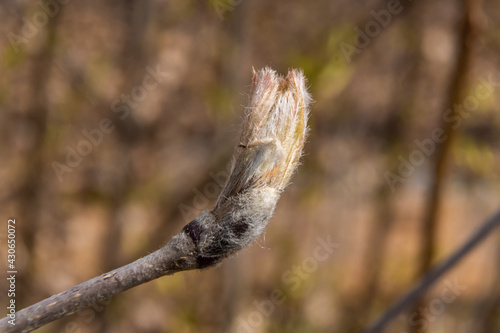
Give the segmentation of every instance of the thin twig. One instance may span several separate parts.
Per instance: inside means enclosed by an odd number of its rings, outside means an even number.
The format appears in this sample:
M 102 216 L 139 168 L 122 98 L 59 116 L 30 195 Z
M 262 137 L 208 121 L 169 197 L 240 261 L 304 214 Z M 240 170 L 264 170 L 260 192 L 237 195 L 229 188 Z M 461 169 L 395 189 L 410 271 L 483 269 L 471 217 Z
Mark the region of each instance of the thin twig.
M 404 296 L 379 318 L 371 327 L 364 331 L 364 333 L 373 333 L 382 332 L 382 329 L 403 310 L 411 305 L 430 287 L 444 274 L 452 268 L 465 256 L 470 252 L 488 236 L 495 228 L 500 227 L 500 211 L 499 211 L 489 219 L 485 221 L 481 227 L 452 255 L 441 264 L 427 274 L 420 283 Z
M 108 299 L 121 292 L 165 275 L 169 275 L 181 271 L 199 268 L 196 261 L 194 243 L 182 232 L 164 247 L 136 261 L 82 283 L 63 292 L 46 299 L 20 311 L 15 314 L 15 325 L 8 324 L 9 316 L 0 320 L 0 332 L 28 332 L 60 318 L 74 313 L 95 303 Z M 191 256 L 185 256 L 186 246 L 192 246 Z

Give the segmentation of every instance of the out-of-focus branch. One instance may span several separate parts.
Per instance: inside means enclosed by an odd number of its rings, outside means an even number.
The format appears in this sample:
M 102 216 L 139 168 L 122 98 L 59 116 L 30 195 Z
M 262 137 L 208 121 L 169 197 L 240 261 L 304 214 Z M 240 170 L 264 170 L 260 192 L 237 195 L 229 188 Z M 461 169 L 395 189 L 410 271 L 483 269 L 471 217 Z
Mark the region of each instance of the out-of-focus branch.
M 459 0 L 462 7 L 462 17 L 459 23 L 457 53 L 454 68 L 451 74 L 447 97 L 442 108 L 442 112 L 440 128 L 442 129 L 447 140 L 437 145 L 430 174 L 430 181 L 428 186 L 423 220 L 421 225 L 420 242 L 421 246 L 418 261 L 417 276 L 424 276 L 431 266 L 436 250 L 436 234 L 438 226 L 438 217 L 442 199 L 442 194 L 449 153 L 458 134 L 452 123 L 448 121 L 444 113 L 451 109 L 453 115 L 458 114 L 455 105 L 465 97 L 472 66 L 472 57 L 479 29 L 479 24 L 476 13 L 482 2 L 475 0 Z M 410 325 L 409 330 L 413 332 L 422 332 L 424 328 Z M 421 315 L 418 309 L 420 305 L 416 303 L 415 310 L 419 319 Z
M 371 327 L 364 331 L 364 333 L 374 333 L 381 332 L 386 325 L 400 313 L 419 299 L 423 293 L 433 285 L 440 277 L 451 269 L 489 235 L 496 229 L 500 227 L 500 210 L 493 216 L 484 222 L 480 228 L 453 254 L 441 264 L 427 274 L 420 283 L 404 296 L 379 318 Z
M 92 279 L 49 298 L 0 320 L 0 332 L 28 332 L 63 317 L 138 285 L 163 276 L 186 270 L 199 269 L 217 265 L 224 259 L 249 245 L 261 235 L 273 213 L 280 195 L 296 169 L 303 149 L 307 128 L 310 98 L 306 88 L 306 79 L 301 71 L 293 70 L 284 78 L 268 67 L 254 74 L 254 84 L 249 107 L 245 117 L 238 147 L 233 157 L 235 162 L 230 176 L 212 211 L 206 211 L 188 224 L 166 246 L 132 263 Z
M 444 134 L 447 139 L 441 145 L 437 145 L 429 187 L 426 206 L 426 211 L 423 223 L 422 238 L 422 252 L 420 260 L 420 264 L 419 273 L 423 275 L 429 267 L 435 252 L 435 232 L 436 228 L 438 211 L 440 204 L 440 197 L 448 154 L 457 134 L 452 122 L 447 121 L 447 117 L 442 116 L 440 126 L 443 130 Z M 477 0 L 466 0 L 463 5 L 463 17 L 461 24 L 457 57 L 453 72 L 450 78 L 450 85 L 447 98 L 442 108 L 442 113 L 452 109 L 452 115 L 456 115 L 457 111 L 454 105 L 464 98 L 470 72 L 473 47 L 477 33 L 477 23 L 475 22 L 472 9 L 473 3 L 477 4 Z

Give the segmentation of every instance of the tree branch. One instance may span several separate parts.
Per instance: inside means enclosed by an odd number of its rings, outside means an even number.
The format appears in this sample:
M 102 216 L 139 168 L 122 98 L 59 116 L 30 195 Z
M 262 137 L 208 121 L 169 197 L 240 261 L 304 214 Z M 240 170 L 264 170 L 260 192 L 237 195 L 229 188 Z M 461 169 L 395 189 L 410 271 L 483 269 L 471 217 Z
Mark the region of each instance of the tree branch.
M 453 254 L 441 264 L 427 274 L 420 283 L 405 295 L 387 311 L 369 328 L 364 331 L 364 333 L 373 333 L 382 332 L 383 328 L 402 311 L 411 305 L 444 274 L 452 268 L 488 236 L 495 228 L 500 227 L 500 210 L 493 216 L 484 222 L 482 226 Z
M 224 259 L 249 245 L 261 235 L 273 213 L 280 195 L 296 169 L 303 149 L 307 127 L 310 99 L 306 89 L 306 79 L 301 71 L 293 70 L 284 78 L 268 67 L 254 74 L 252 94 L 240 137 L 240 143 L 233 156 L 234 163 L 231 174 L 220 195 L 212 211 L 205 211 L 187 225 L 164 247 L 132 263 L 92 279 L 33 305 L 1 320 L 0 321 L 0 332 L 28 332 L 60 318 L 72 314 L 97 302 L 102 301 L 133 287 L 163 276 L 186 270 L 199 269 L 217 265 Z
M 136 286 L 150 281 L 165 275 L 169 275 L 181 271 L 199 268 L 195 255 L 195 245 L 184 232 L 176 236 L 164 247 L 136 261 L 105 274 L 103 274 L 35 304 L 16 313 L 15 325 L 8 324 L 9 317 L 0 320 L 0 332 L 29 332 L 64 316 L 70 315 L 97 302 L 108 299 L 117 294 Z
M 429 173 L 430 180 L 428 184 L 424 211 L 420 233 L 420 245 L 417 266 L 417 278 L 423 277 L 430 268 L 436 254 L 438 244 L 437 233 L 439 222 L 439 212 L 443 204 L 443 192 L 445 184 L 445 178 L 453 145 L 459 136 L 459 132 L 453 123 L 448 121 L 447 111 L 452 110 L 453 117 L 461 117 L 456 108 L 466 97 L 472 66 L 474 50 L 477 44 L 479 25 L 475 18 L 476 12 L 481 5 L 479 0 L 459 0 L 457 5 L 461 8 L 460 19 L 457 25 L 457 52 L 454 67 L 449 80 L 450 84 L 439 119 L 441 119 L 439 128 L 444 132 L 443 137 L 447 138 L 443 143 L 437 144 L 434 157 L 431 161 L 431 169 Z M 424 322 L 422 315 L 418 310 L 425 301 L 425 295 L 420 299 L 409 313 L 417 312 L 416 322 Z M 425 333 L 427 328 L 422 325 L 409 326 L 409 333 Z

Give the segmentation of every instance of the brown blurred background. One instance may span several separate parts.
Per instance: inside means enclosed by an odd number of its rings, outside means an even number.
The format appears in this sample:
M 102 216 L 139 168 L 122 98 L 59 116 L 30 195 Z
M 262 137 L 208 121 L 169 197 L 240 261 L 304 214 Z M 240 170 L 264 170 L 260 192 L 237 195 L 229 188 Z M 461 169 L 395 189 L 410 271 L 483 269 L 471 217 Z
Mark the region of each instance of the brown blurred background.
M 302 165 L 283 195 L 264 236 L 256 244 L 214 269 L 181 273 L 134 288 L 106 302 L 37 330 L 48 332 L 358 332 L 375 320 L 434 264 L 447 257 L 500 205 L 500 112 L 500 1 L 301 1 L 225 0 L 201 1 L 2 1 L 0 12 L 0 148 L 1 266 L 5 272 L 7 218 L 17 219 L 17 304 L 21 308 L 138 258 L 162 246 L 203 209 L 213 205 L 233 149 L 252 76 L 252 67 L 269 66 L 284 74 L 290 68 L 303 68 L 313 97 L 311 129 Z M 438 283 L 421 301 L 392 322 L 386 332 L 500 332 L 500 233 L 496 232 Z M 328 240 L 336 244 L 327 251 L 319 247 Z

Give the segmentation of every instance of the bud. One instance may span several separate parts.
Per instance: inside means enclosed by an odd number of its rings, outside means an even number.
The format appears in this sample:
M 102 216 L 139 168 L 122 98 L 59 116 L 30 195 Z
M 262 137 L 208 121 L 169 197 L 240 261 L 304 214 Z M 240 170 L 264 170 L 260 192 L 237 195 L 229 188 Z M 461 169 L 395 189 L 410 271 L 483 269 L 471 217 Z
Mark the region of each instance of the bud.
M 234 164 L 230 175 L 212 211 L 206 211 L 184 228 L 185 233 L 192 239 L 197 248 L 199 268 L 207 267 L 216 264 L 224 258 L 249 245 L 263 232 L 274 211 L 278 199 L 297 167 L 302 153 L 306 135 L 309 106 L 311 99 L 306 89 L 306 79 L 300 70 L 291 70 L 286 77 L 282 77 L 268 67 L 254 74 L 252 92 L 243 123 L 239 146 L 236 148 L 233 158 Z
M 233 156 L 234 164 L 232 173 L 218 201 L 231 196 L 245 188 L 265 186 L 269 186 L 279 191 L 284 189 L 296 169 L 303 150 L 307 129 L 307 121 L 309 114 L 309 106 L 311 99 L 306 88 L 306 79 L 301 71 L 294 69 L 284 78 L 268 67 L 256 73 L 254 70 L 253 89 L 243 124 L 239 147 Z

